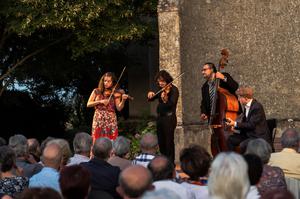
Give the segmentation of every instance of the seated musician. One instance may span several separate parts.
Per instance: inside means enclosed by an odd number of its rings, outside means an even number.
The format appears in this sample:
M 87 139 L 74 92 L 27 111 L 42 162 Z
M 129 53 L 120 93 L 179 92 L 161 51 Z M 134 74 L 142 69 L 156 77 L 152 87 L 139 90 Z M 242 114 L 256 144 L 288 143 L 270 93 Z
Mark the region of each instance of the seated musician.
M 249 87 L 240 87 L 237 91 L 238 98 L 240 103 L 243 107 L 243 113 L 239 116 L 237 120 L 233 120 L 232 118 L 226 118 L 227 120 L 226 124 L 230 126 L 239 131 L 239 133 L 235 133 L 229 136 L 227 140 L 228 150 L 234 150 L 236 146 L 240 146 L 241 153 L 245 152 L 248 143 L 251 139 L 260 138 L 265 140 L 270 143 L 269 131 L 263 106 L 258 101 L 253 98 L 253 89 Z

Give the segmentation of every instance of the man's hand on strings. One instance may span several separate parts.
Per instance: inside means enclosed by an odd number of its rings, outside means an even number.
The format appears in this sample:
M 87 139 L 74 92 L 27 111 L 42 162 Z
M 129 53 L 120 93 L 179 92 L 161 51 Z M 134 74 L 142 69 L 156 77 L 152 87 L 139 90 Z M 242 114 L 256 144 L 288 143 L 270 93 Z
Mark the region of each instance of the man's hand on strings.
M 225 77 L 222 73 L 218 72 L 216 72 L 215 77 L 219 79 L 224 80 L 225 78 Z
M 207 115 L 205 114 L 201 114 L 200 117 L 201 121 L 202 119 L 203 121 L 208 119 Z

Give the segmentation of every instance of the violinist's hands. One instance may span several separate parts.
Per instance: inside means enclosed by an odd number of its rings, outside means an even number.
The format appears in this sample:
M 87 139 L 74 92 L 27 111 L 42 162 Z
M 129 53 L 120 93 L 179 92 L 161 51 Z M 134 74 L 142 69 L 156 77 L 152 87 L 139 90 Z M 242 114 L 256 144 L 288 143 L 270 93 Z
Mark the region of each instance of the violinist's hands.
M 200 116 L 200 119 L 203 120 L 203 121 L 208 119 L 208 116 L 206 114 L 202 113 Z
M 168 96 L 166 92 L 162 92 L 161 94 L 161 98 L 164 103 L 166 103 L 168 100 Z
M 154 97 L 155 93 L 151 91 L 149 91 L 147 95 L 147 98 L 150 99 Z
M 219 79 L 224 80 L 225 78 L 225 77 L 222 73 L 218 72 L 216 72 L 216 76 L 215 77 Z
M 106 106 L 109 104 L 109 100 L 107 99 L 102 99 L 104 100 L 100 100 L 100 104 L 101 103 Z
M 230 118 L 226 118 L 226 125 L 234 127 L 233 126 L 235 125 L 235 121 Z
M 122 94 L 122 101 L 125 100 L 127 100 L 129 97 L 130 96 L 126 94 Z

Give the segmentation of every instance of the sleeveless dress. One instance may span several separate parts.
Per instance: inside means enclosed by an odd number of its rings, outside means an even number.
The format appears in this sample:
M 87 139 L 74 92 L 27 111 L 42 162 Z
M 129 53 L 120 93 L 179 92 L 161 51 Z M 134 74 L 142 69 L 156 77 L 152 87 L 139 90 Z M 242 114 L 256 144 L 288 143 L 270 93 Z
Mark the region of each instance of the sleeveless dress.
M 93 143 L 97 139 L 101 137 L 106 137 L 110 139 L 110 140 L 114 140 L 116 139 L 118 135 L 117 118 L 115 111 L 116 106 L 115 105 L 115 101 L 113 96 L 112 96 L 108 105 L 106 107 L 102 104 L 95 106 L 95 111 L 93 119 L 92 128 L 92 133 Z M 99 100 L 106 99 L 109 98 L 104 96 L 103 95 L 99 90 L 95 89 L 95 93 L 96 95 L 95 100 Z

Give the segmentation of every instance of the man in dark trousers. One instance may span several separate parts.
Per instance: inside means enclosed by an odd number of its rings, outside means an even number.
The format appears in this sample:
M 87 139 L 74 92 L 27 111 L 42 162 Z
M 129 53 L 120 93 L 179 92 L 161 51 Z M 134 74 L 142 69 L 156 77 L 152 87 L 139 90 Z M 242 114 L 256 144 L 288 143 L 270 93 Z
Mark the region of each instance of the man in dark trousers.
M 231 118 L 227 118 L 226 124 L 233 127 L 234 129 L 239 130 L 239 133 L 235 133 L 229 136 L 227 142 L 229 150 L 234 150 L 236 146 L 240 146 L 241 153 L 244 152 L 248 143 L 252 139 L 261 138 L 265 140 L 270 143 L 269 131 L 264 110 L 263 106 L 259 102 L 253 98 L 253 89 L 249 87 L 242 87 L 237 90 L 237 93 L 240 104 L 244 107 L 243 112 L 236 121 L 232 120 Z

